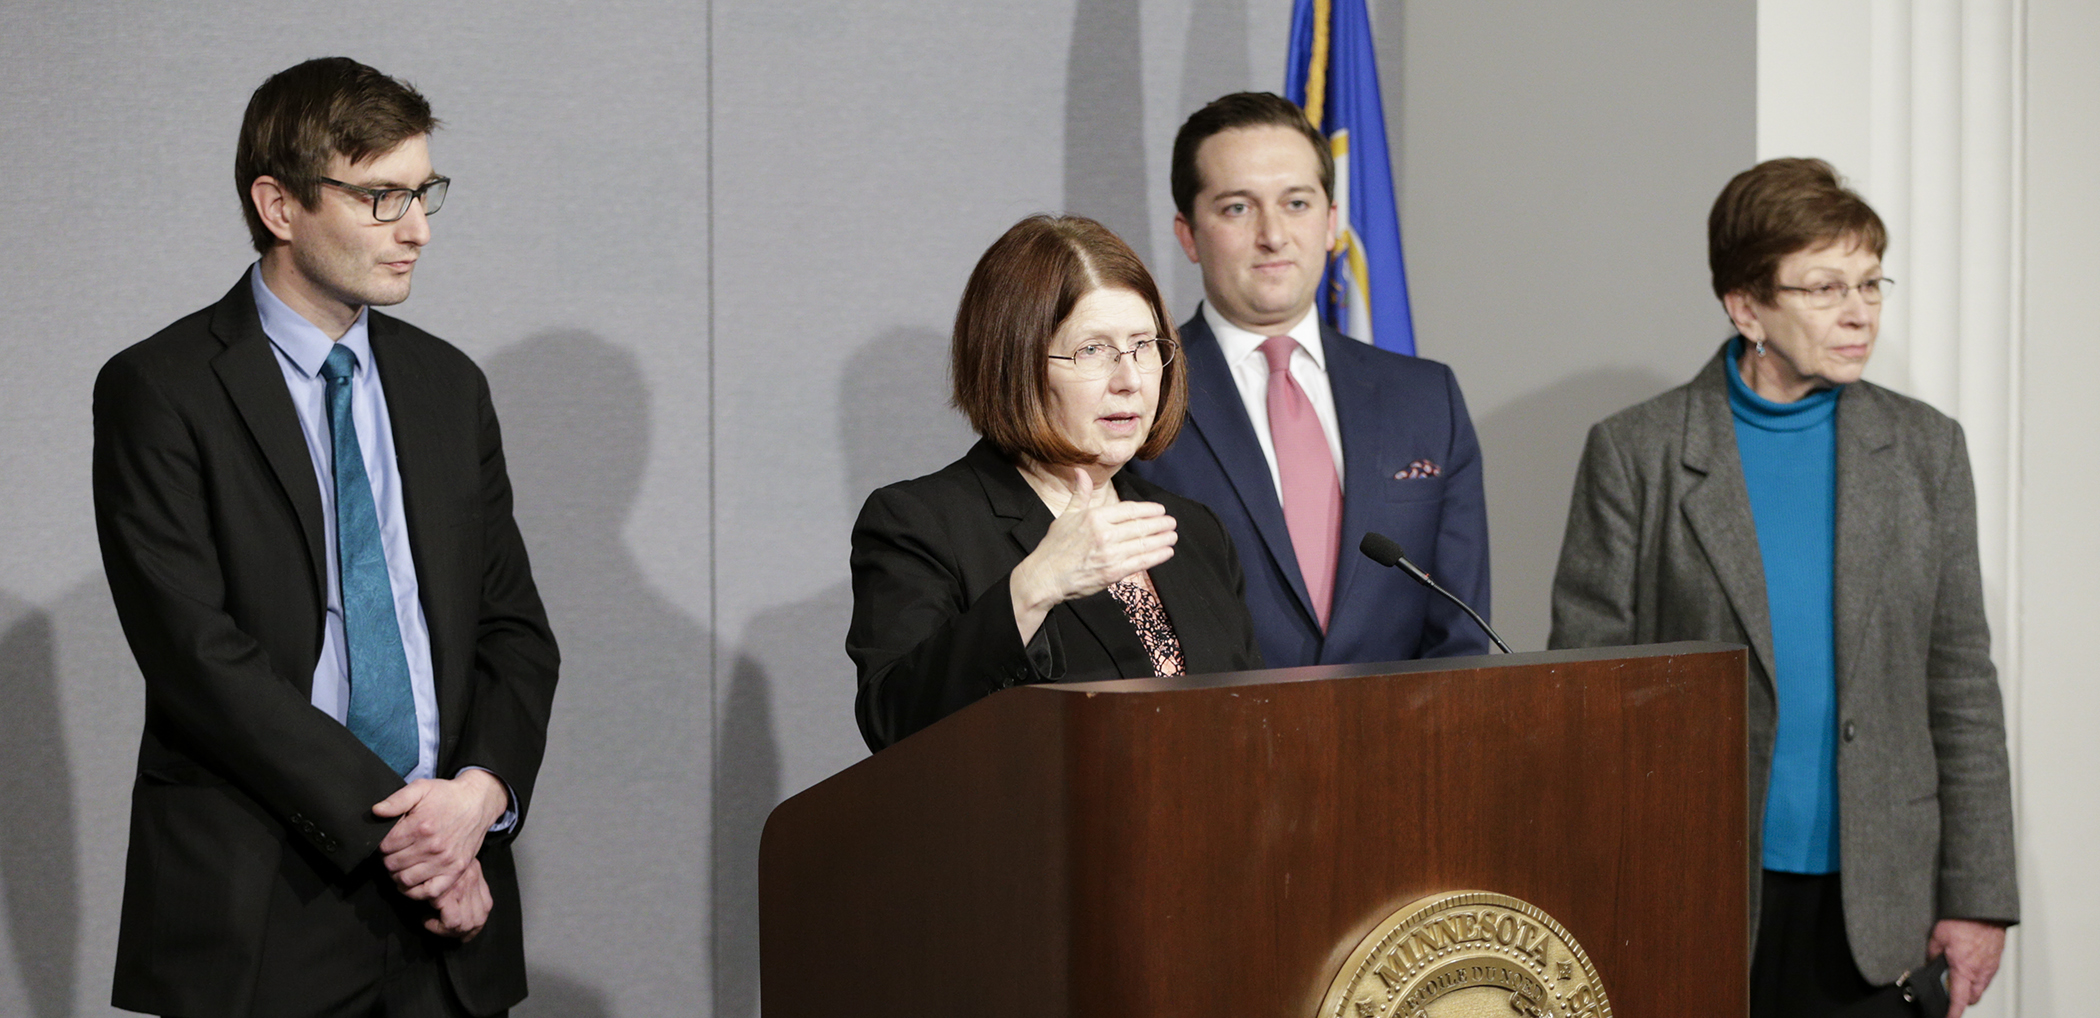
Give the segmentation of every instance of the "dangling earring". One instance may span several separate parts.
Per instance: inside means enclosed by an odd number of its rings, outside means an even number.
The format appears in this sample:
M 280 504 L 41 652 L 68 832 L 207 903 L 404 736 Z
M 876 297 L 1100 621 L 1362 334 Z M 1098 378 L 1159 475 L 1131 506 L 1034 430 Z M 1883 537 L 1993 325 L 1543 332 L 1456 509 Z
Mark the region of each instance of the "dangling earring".
M 1765 354 L 1765 345 L 1764 341 L 1760 340 L 1755 343 L 1755 353 L 1757 357 L 1762 358 Z

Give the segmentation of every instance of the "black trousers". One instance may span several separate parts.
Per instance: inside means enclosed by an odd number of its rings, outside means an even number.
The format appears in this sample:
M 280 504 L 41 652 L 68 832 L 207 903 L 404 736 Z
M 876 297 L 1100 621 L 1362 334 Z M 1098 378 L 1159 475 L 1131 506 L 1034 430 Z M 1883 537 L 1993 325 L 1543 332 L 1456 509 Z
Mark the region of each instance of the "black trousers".
M 1761 910 L 1751 972 L 1751 1018 L 1823 1018 L 1870 995 L 1875 990 L 1857 970 L 1845 928 L 1840 874 L 1810 875 L 1763 870 Z
M 306 859 L 293 857 L 289 849 L 272 892 L 262 963 L 250 1014 L 257 1018 L 471 1018 L 452 989 L 441 955 L 450 942 L 423 929 L 421 923 L 433 910 L 398 893 L 376 857 L 343 879 L 327 879 Z

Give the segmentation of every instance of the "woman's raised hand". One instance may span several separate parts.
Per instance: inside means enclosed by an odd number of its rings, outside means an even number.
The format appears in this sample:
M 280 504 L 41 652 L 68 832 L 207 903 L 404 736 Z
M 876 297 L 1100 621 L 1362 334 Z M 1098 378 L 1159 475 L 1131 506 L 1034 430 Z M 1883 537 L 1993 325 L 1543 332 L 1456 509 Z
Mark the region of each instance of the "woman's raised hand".
M 1093 507 L 1094 485 L 1090 473 L 1082 468 L 1074 468 L 1070 499 L 1035 550 L 1014 569 L 1009 586 L 1023 642 L 1031 639 L 1050 609 L 1061 602 L 1091 595 L 1122 579 L 1169 560 L 1177 538 L 1175 521 L 1159 503 L 1129 501 Z

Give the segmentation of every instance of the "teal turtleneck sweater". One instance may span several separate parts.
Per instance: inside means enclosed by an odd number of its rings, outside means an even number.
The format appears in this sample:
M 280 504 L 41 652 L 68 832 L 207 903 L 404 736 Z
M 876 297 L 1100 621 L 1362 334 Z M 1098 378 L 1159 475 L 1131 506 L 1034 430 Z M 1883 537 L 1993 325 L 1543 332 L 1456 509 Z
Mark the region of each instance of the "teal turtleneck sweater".
M 1729 347 L 1728 385 L 1735 433 L 1761 555 L 1771 623 L 1778 720 L 1763 826 L 1763 868 L 1812 875 L 1840 870 L 1836 776 L 1837 714 L 1835 679 L 1834 592 L 1836 469 L 1836 410 L 1843 387 L 1819 390 L 1792 404 L 1774 403 L 1751 391 L 1737 371 L 1744 342 L 1739 336 Z

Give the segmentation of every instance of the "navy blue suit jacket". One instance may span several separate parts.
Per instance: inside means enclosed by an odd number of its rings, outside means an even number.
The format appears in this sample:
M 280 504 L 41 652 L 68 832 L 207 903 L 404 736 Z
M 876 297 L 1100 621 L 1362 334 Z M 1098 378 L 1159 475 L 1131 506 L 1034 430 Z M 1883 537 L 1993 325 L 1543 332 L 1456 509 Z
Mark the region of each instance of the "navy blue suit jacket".
M 1488 639 L 1471 620 L 1397 569 L 1378 566 L 1356 550 L 1366 531 L 1386 534 L 1443 586 L 1488 616 L 1490 593 L 1488 540 L 1479 446 L 1454 374 L 1444 364 L 1377 349 L 1321 327 L 1345 464 L 1342 533 L 1329 632 L 1319 632 L 1270 471 L 1220 346 L 1200 313 L 1180 329 L 1190 382 L 1188 422 L 1175 444 L 1157 460 L 1130 465 L 1145 479 L 1213 508 L 1234 540 L 1245 575 L 1246 597 L 1264 659 L 1271 668 L 1326 663 L 1374 662 L 1488 653 Z M 1437 476 L 1402 478 L 1414 463 L 1425 460 L 1437 465 Z

